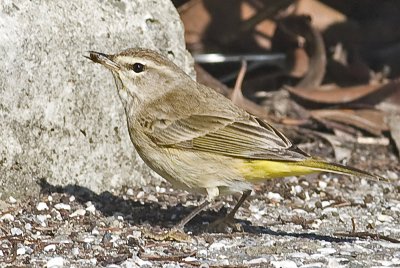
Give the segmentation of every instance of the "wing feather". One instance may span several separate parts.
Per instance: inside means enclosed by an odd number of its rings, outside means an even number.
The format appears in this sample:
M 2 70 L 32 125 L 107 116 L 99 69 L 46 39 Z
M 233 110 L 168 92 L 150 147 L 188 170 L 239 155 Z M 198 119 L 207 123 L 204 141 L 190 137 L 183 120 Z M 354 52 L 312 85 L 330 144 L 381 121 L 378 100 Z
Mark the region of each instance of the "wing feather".
M 166 122 L 153 124 L 153 129 L 147 133 L 150 139 L 159 146 L 203 152 L 214 153 L 238 158 L 271 160 L 300 161 L 308 157 L 305 153 L 293 146 L 291 142 L 281 133 L 273 127 L 267 123 L 249 115 L 244 116 L 228 117 L 197 114 Z

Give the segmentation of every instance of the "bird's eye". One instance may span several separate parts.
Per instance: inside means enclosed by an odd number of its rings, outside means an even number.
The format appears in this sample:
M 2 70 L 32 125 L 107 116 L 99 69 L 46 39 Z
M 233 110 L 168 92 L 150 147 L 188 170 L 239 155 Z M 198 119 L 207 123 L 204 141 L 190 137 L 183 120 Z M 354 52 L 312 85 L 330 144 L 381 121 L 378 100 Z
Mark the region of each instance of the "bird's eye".
M 132 65 L 132 69 L 135 73 L 139 73 L 144 71 L 145 67 L 143 64 L 139 63 L 136 63 Z

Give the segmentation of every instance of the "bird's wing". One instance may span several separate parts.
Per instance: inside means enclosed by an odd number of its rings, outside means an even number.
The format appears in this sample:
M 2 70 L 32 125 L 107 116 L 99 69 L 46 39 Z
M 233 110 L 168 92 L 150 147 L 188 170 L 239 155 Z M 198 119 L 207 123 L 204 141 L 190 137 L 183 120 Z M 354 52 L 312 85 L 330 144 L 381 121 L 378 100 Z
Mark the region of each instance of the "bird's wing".
M 220 113 L 217 115 L 203 114 L 194 114 L 174 120 L 160 120 L 153 122 L 151 130 L 146 133 L 149 138 L 159 146 L 181 149 L 214 153 L 238 158 L 271 160 L 300 161 L 308 157 L 305 153 L 298 149 L 281 133 L 276 129 L 267 123 L 261 120 L 247 114 L 226 114 L 222 117 Z

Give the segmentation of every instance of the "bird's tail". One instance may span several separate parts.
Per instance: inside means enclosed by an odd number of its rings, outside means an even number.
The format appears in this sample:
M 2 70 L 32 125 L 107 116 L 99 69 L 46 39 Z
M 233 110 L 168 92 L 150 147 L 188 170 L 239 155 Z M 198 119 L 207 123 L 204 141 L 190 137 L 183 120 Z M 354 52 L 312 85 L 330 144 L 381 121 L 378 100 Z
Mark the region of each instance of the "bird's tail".
M 368 172 L 352 167 L 342 165 L 335 163 L 325 162 L 317 159 L 311 158 L 313 159 L 308 159 L 298 163 L 299 164 L 301 163 L 302 166 L 307 167 L 316 171 L 330 172 L 335 173 L 355 176 L 360 177 L 365 177 L 368 179 L 378 181 L 387 181 L 387 179 L 378 175 L 372 174 Z

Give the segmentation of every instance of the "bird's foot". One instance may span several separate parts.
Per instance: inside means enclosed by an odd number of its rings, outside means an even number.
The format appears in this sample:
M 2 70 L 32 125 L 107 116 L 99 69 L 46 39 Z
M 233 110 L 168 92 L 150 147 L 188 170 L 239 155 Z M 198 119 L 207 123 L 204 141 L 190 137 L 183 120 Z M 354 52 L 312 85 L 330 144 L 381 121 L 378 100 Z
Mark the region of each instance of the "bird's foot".
M 207 228 L 207 231 L 217 233 L 226 233 L 239 232 L 243 232 L 243 228 L 241 224 L 240 223 L 236 223 L 234 218 L 230 217 L 223 217 L 225 218 L 218 219 L 210 224 Z
M 188 234 L 184 233 L 183 229 L 172 228 L 172 229 L 159 232 L 153 230 L 147 229 L 146 228 L 143 232 L 143 236 L 157 241 L 169 241 L 188 242 L 192 240 L 192 239 Z

